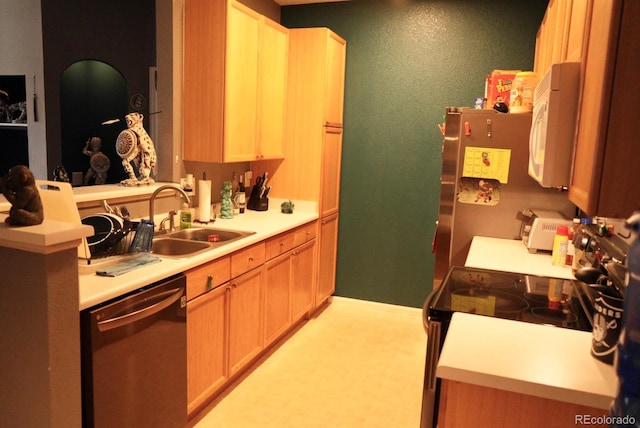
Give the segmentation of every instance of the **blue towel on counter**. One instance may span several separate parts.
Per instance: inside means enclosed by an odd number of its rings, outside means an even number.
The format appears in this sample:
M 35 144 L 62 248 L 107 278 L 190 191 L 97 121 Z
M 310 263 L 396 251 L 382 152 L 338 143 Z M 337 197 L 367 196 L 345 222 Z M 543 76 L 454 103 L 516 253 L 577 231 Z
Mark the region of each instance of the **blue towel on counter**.
M 148 253 L 143 253 L 132 259 L 118 263 L 114 265 L 104 269 L 96 271 L 96 275 L 103 276 L 114 277 L 147 265 L 157 263 L 161 261 L 160 257 L 153 256 Z

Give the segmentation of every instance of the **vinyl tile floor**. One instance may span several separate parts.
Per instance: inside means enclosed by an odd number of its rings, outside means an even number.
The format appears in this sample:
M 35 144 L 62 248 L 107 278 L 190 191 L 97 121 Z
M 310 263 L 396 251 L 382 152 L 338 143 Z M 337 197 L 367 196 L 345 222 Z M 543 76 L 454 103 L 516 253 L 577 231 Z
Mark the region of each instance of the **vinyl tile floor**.
M 306 322 L 302 327 L 247 376 L 193 426 L 197 428 L 419 428 L 427 335 L 423 331 L 421 309 L 390 305 L 345 298 L 335 297 L 322 313 Z

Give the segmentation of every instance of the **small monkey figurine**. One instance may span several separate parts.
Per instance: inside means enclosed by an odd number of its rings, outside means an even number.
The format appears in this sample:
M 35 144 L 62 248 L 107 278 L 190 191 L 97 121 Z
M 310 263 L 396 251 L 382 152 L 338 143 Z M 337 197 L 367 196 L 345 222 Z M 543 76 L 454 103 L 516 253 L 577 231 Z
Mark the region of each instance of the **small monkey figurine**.
M 30 169 L 23 165 L 16 165 L 9 170 L 6 177 L 0 178 L 0 191 L 12 205 L 9 216 L 5 220 L 6 224 L 12 226 L 26 226 L 39 224 L 43 222 L 44 218 L 43 207 L 39 192 L 36 185 L 34 176 Z

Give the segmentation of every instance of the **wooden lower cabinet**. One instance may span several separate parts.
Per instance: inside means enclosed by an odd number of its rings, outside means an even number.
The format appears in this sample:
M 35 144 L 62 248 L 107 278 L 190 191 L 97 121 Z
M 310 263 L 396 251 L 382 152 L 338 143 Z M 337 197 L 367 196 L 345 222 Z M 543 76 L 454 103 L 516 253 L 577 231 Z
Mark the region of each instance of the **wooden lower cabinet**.
M 187 302 L 187 381 L 188 413 L 190 414 L 196 410 L 223 386 L 229 378 L 227 359 L 228 325 L 228 304 L 229 298 L 228 283 Z
M 313 289 L 315 282 L 316 239 L 297 248 L 294 252 L 291 258 L 291 319 L 293 323 L 301 319 L 312 310 L 314 302 Z
M 317 222 L 313 221 L 288 232 L 242 249 L 193 269 L 187 272 L 187 378 L 188 414 L 191 419 L 263 353 L 269 345 L 279 339 L 298 321 L 313 309 L 316 272 L 316 246 Z
M 318 306 L 335 292 L 335 280 L 337 260 L 338 221 L 339 214 L 335 214 L 330 216 L 322 218 L 320 222 L 318 270 L 318 275 L 315 306 Z
M 265 347 L 272 343 L 288 330 L 291 325 L 305 316 L 313 307 L 313 288 L 315 276 L 315 255 L 316 241 L 313 239 L 269 261 L 265 265 Z
M 290 288 L 291 286 L 291 251 L 268 261 L 265 266 L 265 345 L 270 344 L 291 326 L 291 314 L 290 310 L 291 296 Z
M 438 428 L 454 428 L 463 427 L 486 428 L 510 428 L 514 427 L 525 428 L 563 428 L 582 425 L 580 421 L 587 417 L 595 419 L 609 414 L 608 410 L 594 408 L 486 387 L 443 379 L 438 421 Z M 607 427 L 603 424 L 588 423 L 593 427 Z
M 247 365 L 252 359 L 258 355 L 263 348 L 262 318 L 263 314 L 262 301 L 263 268 L 257 268 L 234 279 L 230 283 L 229 308 L 229 370 L 231 377 Z

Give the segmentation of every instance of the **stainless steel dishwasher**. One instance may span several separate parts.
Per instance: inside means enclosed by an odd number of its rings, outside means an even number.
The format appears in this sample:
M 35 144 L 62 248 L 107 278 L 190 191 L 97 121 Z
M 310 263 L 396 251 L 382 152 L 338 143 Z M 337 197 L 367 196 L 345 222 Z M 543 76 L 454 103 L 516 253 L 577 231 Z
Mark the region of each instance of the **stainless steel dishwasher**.
M 81 312 L 83 427 L 150 427 L 183 428 L 187 422 L 186 319 L 186 277 L 181 274 L 134 291 L 126 295 Z

